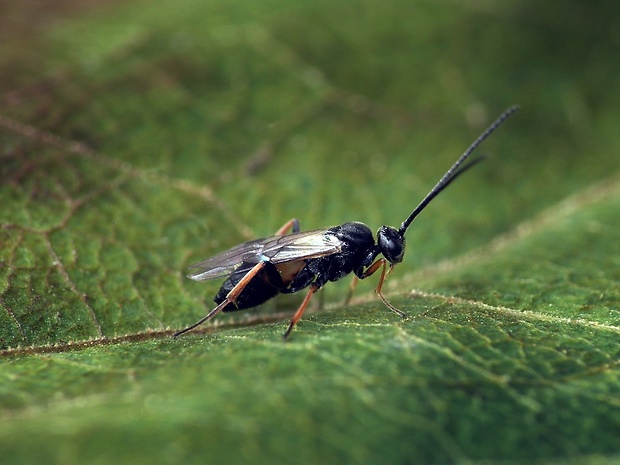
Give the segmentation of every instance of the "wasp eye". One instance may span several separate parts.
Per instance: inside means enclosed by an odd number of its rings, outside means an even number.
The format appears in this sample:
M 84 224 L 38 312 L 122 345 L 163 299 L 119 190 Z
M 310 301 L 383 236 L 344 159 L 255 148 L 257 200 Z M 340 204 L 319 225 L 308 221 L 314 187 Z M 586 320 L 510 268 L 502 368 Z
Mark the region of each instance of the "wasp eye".
M 382 254 L 391 263 L 400 263 L 403 259 L 405 248 L 405 238 L 394 228 L 387 226 L 381 226 L 377 233 L 377 240 L 378 246 Z

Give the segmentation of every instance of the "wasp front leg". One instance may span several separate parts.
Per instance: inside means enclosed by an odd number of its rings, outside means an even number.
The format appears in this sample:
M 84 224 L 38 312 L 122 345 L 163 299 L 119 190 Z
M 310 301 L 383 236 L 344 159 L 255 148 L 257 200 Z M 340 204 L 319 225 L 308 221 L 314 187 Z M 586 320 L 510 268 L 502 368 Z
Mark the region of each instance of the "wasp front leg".
M 386 277 L 392 270 L 395 265 L 391 264 L 388 270 L 387 265 L 388 261 L 384 258 L 380 258 L 369 267 L 359 278 L 364 279 L 372 275 L 380 268 L 382 269 L 375 292 L 376 292 L 386 306 L 392 311 L 403 318 L 407 318 L 406 314 L 394 306 L 385 298 L 382 292 L 382 288 Z

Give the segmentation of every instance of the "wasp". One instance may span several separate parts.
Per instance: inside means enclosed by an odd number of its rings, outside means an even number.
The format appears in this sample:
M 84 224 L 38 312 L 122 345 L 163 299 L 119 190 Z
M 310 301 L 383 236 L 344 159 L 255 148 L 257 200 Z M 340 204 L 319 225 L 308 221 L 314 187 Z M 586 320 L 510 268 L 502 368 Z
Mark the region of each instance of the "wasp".
M 189 267 L 191 271 L 187 278 L 202 281 L 227 277 L 214 299 L 217 306 L 194 324 L 174 333 L 175 338 L 211 319 L 221 312 L 229 312 L 251 308 L 260 305 L 280 293 L 289 294 L 308 288 L 307 294 L 293 316 L 283 337 L 287 339 L 296 324 L 302 316 L 312 296 L 329 281 L 337 281 L 351 273 L 358 279 L 365 279 L 381 269 L 375 292 L 390 310 L 405 319 L 406 314 L 389 303 L 381 291 L 386 277 L 404 257 L 406 241 L 405 234 L 413 220 L 421 213 L 432 200 L 459 176 L 482 160 L 484 156 L 475 157 L 465 163 L 476 148 L 519 108 L 514 105 L 500 115 L 468 148 L 456 161 L 399 227 L 382 226 L 378 229 L 376 242 L 370 227 L 360 222 L 348 222 L 332 228 L 301 231 L 298 219 L 290 220 L 271 237 L 246 242 Z

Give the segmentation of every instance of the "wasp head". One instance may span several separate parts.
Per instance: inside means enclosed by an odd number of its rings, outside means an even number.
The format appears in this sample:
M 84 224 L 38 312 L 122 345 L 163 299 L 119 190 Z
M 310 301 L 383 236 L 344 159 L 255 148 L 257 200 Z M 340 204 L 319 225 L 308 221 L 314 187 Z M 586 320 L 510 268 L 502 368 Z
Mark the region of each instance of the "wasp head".
M 385 258 L 392 264 L 400 263 L 403 259 L 405 248 L 405 237 L 396 229 L 389 226 L 381 226 L 377 233 L 377 243 L 380 251 Z

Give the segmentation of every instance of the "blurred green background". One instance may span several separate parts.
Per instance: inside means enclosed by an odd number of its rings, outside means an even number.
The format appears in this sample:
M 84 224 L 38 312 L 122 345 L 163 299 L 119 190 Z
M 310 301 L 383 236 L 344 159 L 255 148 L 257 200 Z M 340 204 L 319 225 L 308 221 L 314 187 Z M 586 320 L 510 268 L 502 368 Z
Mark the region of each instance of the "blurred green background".
M 358 1 L 63 1 L 4 2 L 0 6 L 0 460 L 4 463 L 485 463 L 615 463 L 619 459 L 620 401 L 619 369 L 620 179 L 618 164 L 620 16 L 615 2 Z M 185 266 L 249 239 L 269 235 L 294 216 L 306 230 L 358 219 L 375 230 L 382 224 L 398 226 L 451 164 L 499 113 L 514 103 L 522 108 L 479 149 L 490 158 L 448 189 L 412 224 L 405 259 L 385 284 L 389 299 L 410 316 L 401 322 L 374 295 L 375 278 L 359 284 L 353 305 L 341 305 L 350 281 L 327 285 L 286 345 L 279 338 L 302 296 L 280 296 L 257 310 L 218 317 L 210 328 L 173 342 L 168 335 L 204 315 L 220 282 L 197 283 L 184 279 Z

